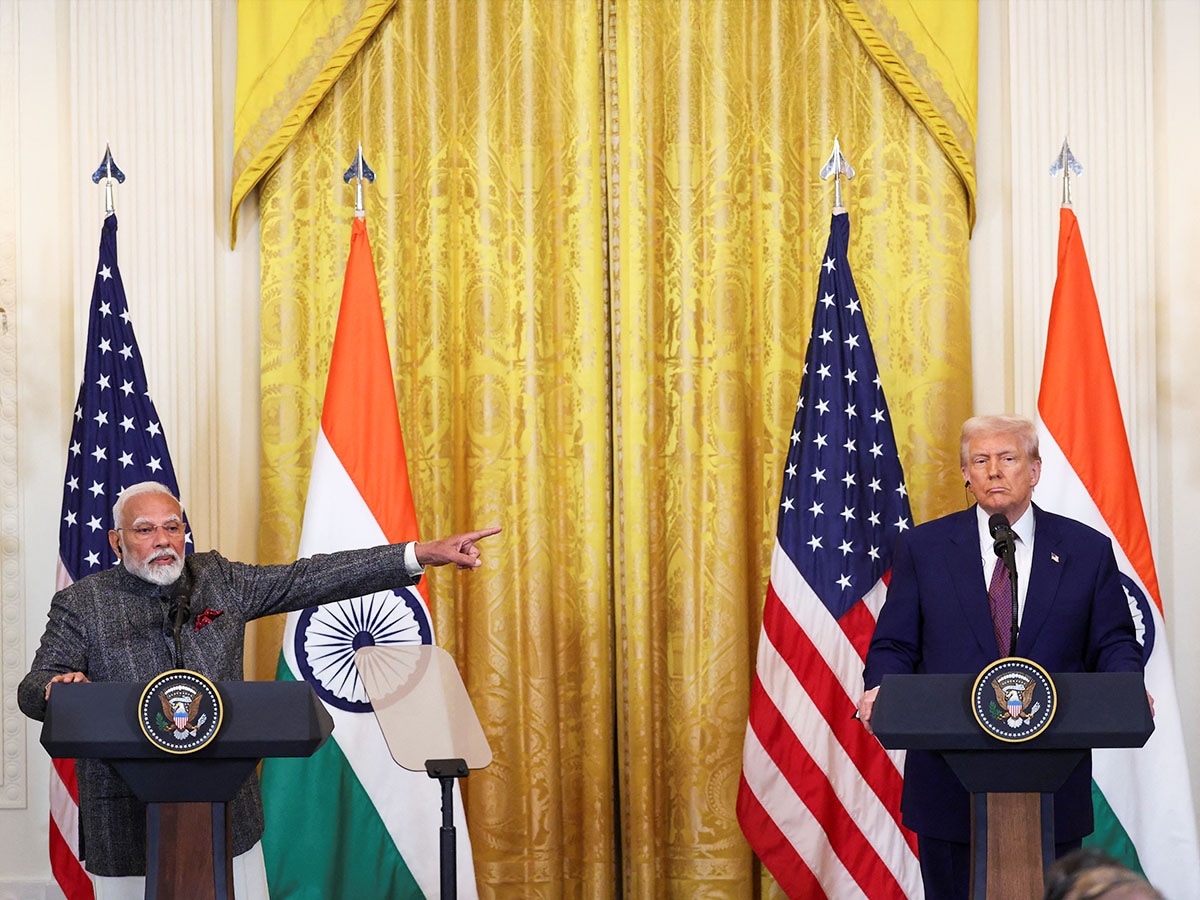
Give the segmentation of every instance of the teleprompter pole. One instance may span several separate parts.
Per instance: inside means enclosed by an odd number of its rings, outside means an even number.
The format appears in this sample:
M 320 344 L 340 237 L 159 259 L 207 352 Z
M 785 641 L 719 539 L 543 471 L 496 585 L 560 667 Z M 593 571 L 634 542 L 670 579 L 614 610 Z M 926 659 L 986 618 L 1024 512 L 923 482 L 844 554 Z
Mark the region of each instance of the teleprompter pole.
M 450 759 L 427 760 L 425 764 L 428 776 L 439 780 L 442 791 L 442 824 L 440 828 L 440 883 L 442 900 L 456 900 L 457 894 L 456 829 L 453 818 L 453 791 L 454 779 L 466 777 L 469 773 L 466 761 L 460 758 Z

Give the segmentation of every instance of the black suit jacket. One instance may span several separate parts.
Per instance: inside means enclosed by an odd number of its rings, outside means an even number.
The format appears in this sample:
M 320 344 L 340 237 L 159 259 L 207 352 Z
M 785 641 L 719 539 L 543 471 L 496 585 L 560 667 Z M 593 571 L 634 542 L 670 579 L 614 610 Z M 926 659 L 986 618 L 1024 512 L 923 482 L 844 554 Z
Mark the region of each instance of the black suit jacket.
M 981 560 L 976 509 L 972 507 L 919 526 L 898 541 L 886 601 L 880 613 L 867 655 L 864 681 L 867 688 L 877 687 L 884 675 L 892 673 L 977 673 L 1000 656 L 993 629 Z M 1037 662 L 1052 673 L 1096 671 L 1143 671 L 1142 655 L 1109 538 L 1080 523 L 1034 507 L 1034 553 L 1015 654 Z M 969 841 L 969 797 L 938 754 L 911 750 L 906 758 L 902 808 L 904 824 L 918 833 L 947 840 Z M 1090 756 L 1075 770 L 1055 797 L 1056 842 L 1077 840 L 1093 830 Z

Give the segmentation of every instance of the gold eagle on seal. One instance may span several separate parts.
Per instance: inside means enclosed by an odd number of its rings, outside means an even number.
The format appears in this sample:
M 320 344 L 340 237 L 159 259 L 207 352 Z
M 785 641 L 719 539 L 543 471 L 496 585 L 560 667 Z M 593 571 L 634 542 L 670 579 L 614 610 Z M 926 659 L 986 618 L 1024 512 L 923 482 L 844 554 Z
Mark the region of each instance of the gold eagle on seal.
M 999 718 L 1015 719 L 1019 717 L 1025 719 L 1031 718 L 1034 712 L 1027 712 L 1036 689 L 1036 682 L 1030 681 L 1020 692 L 1015 688 L 1006 689 L 999 684 L 997 680 L 993 680 L 991 684 L 993 688 L 997 702 L 1003 711 Z
M 158 695 L 168 724 L 165 730 L 174 730 L 178 733 L 186 730 L 194 732 L 203 723 L 196 723 L 196 717 L 203 699 L 203 695 L 197 693 L 188 705 L 178 700 L 174 705 L 161 691 Z

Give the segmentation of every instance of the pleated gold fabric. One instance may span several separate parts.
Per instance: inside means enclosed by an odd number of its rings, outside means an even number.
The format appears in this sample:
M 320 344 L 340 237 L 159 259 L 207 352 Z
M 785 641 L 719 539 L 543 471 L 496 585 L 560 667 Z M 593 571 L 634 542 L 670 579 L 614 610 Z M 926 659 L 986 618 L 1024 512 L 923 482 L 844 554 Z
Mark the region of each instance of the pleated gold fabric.
M 486 544 L 484 569 L 429 573 L 439 640 L 456 657 L 496 757 L 467 781 L 465 803 L 483 898 L 775 896 L 778 890 L 758 869 L 733 816 L 749 691 L 785 455 L 832 204 L 832 187 L 817 177 L 837 135 L 859 176 L 842 187 L 852 219 L 851 262 L 874 343 L 918 521 L 963 504 L 957 476 L 957 427 L 971 411 L 967 250 L 970 199 L 957 164 L 875 60 L 844 15 L 826 0 L 525 0 L 401 0 L 379 25 L 262 182 L 262 560 L 289 560 L 295 551 L 348 240 L 355 191 L 339 180 L 360 141 L 378 177 L 366 201 L 419 520 L 426 536 L 497 523 L 506 531 Z
M 608 336 L 605 294 L 599 34 L 595 1 L 555 2 L 537 4 L 401 2 L 354 61 L 266 179 L 260 204 L 263 247 L 263 557 L 280 561 L 294 554 L 346 254 L 355 191 L 339 179 L 360 141 L 378 179 L 366 192 L 367 218 L 389 334 L 415 503 L 423 534 L 437 536 L 493 522 L 507 529 L 484 546 L 488 566 L 477 572 L 430 571 L 430 592 L 439 642 L 455 656 L 492 746 L 496 762 L 467 781 L 468 816 L 479 879 L 489 897 L 612 896 L 614 892 L 613 703 Z

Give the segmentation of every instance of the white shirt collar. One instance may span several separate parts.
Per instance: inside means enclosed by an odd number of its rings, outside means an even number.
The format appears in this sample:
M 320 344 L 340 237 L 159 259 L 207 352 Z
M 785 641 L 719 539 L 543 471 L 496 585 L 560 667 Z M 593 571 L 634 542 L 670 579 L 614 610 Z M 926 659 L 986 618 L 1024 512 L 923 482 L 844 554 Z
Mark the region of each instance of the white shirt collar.
M 1034 509 L 1031 502 L 1026 510 L 1011 527 L 1020 544 L 1024 544 L 1027 547 L 1032 547 L 1035 532 Z M 980 506 L 976 504 L 978 526 L 982 545 L 990 546 L 992 542 L 989 526 L 989 514 Z

